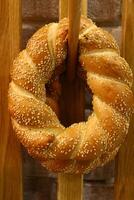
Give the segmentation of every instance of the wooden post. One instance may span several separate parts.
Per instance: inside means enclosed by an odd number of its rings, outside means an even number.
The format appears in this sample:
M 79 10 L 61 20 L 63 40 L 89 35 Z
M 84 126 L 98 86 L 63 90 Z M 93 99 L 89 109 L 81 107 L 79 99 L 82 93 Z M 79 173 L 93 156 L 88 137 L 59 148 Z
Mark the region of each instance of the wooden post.
M 116 168 L 115 189 L 115 200 L 133 200 L 134 198 L 134 115 L 133 115 L 130 126 L 128 135 L 126 139 L 124 144 L 120 150 L 116 160 Z M 123 56 L 127 61 L 131 67 L 132 70 L 134 75 L 134 0 L 124 0 L 123 3 L 122 15 L 123 17 L 122 26 L 123 24 L 122 50 L 122 54 Z M 133 93 L 134 91 L 134 83 L 133 85 Z
M 80 26 L 81 8 L 81 0 L 74 1 L 70 0 L 69 1 L 69 11 L 68 15 L 69 21 L 69 25 L 68 42 L 68 55 L 67 72 L 67 77 L 70 82 L 72 82 L 76 77 L 76 72 L 78 63 L 77 61 L 78 49 L 78 44 L 79 30 Z M 74 105 L 74 102 L 73 103 Z
M 86 0 L 82 0 L 81 3 L 81 13 L 83 16 L 87 16 L 87 7 L 88 1 Z
M 12 62 L 19 50 L 20 42 L 20 0 L 0 0 L 0 200 L 22 200 L 22 185 L 21 164 L 20 147 L 13 134 L 10 122 L 10 119 L 8 111 L 8 101 L 7 97 L 9 81 L 10 66 L 12 65 Z
M 59 19 L 61 19 L 67 17 L 68 17 L 68 0 L 59 0 Z
M 75 122 L 83 121 L 84 119 L 84 109 L 85 105 L 84 98 L 84 87 L 82 83 L 78 78 L 75 71 L 76 69 L 77 64 L 78 64 L 76 60 L 77 58 L 77 53 L 78 37 L 80 18 L 80 3 L 82 3 L 83 11 L 83 15 L 87 15 L 86 7 L 87 9 L 87 1 L 84 0 L 84 2 L 79 0 L 75 1 L 69 0 L 70 1 L 61 0 L 60 3 L 60 12 L 64 15 L 60 14 L 60 19 L 64 17 L 67 17 L 62 11 L 63 10 L 69 11 L 69 45 L 68 52 L 69 50 L 68 59 L 67 70 L 67 74 L 62 83 L 62 102 L 61 104 L 62 110 L 61 114 L 62 122 L 65 126 L 69 126 L 71 124 Z M 82 200 L 83 192 L 83 176 L 81 175 L 77 175 L 59 174 L 58 177 L 58 200 Z M 66 14 L 68 14 L 67 11 Z

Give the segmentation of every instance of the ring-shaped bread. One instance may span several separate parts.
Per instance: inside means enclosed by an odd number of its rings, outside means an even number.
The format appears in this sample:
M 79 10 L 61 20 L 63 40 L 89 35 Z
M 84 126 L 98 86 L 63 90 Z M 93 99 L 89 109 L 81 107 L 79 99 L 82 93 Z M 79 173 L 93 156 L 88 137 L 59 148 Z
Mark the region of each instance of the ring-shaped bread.
M 42 165 L 55 172 L 78 173 L 85 173 L 92 169 L 105 164 L 115 156 L 127 133 L 131 114 L 134 106 L 133 95 L 131 89 L 133 77 L 130 67 L 127 63 L 119 54 L 119 49 L 113 37 L 107 32 L 97 27 L 90 19 L 82 18 L 81 22 L 79 38 L 79 60 L 82 69 L 86 71 L 87 83 L 93 94 L 93 111 L 86 122 L 82 122 L 73 124 L 69 127 L 65 128 L 60 122 L 52 108 L 47 104 L 46 91 L 44 87 L 51 78 L 56 68 L 65 61 L 67 54 L 68 24 L 68 20 L 64 19 L 57 23 L 53 23 L 46 25 L 36 32 L 28 42 L 26 49 L 21 52 L 15 60 L 11 72 L 11 76 L 12 80 L 9 87 L 9 109 L 11 116 L 14 131 L 22 144 L 27 148 L 29 153 L 40 161 Z

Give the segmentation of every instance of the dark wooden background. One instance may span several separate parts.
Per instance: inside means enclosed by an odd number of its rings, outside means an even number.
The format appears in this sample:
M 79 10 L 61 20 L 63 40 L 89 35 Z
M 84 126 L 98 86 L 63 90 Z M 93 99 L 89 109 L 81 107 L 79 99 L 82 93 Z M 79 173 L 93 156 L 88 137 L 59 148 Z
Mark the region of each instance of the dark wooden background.
M 48 172 L 43 168 L 42 168 L 38 162 L 29 157 L 25 150 L 22 147 L 23 165 L 23 182 L 24 196 L 24 200 L 56 200 L 57 180 L 56 175 Z M 21 49 L 25 48 L 26 42 L 37 29 L 47 23 L 54 21 L 58 21 L 58 0 L 46 0 L 48 1 L 40 0 L 22 0 L 22 17 L 23 21 L 22 26 L 22 40 Z M 92 18 L 95 23 L 99 26 L 104 28 L 110 32 L 114 35 L 119 45 L 120 45 L 121 23 L 121 0 L 90 0 L 88 6 L 88 16 Z M 114 160 L 103 168 L 99 168 L 84 176 L 84 200 L 113 200 L 113 195 L 114 173 Z M 86 95 L 86 114 L 90 106 L 88 102 L 90 96 Z

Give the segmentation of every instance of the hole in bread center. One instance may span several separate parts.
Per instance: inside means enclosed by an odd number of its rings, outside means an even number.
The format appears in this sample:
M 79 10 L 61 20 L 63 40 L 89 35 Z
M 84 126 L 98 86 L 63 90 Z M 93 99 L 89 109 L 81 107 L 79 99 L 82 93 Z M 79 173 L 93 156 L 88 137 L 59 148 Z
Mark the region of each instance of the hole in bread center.
M 55 69 L 55 71 L 50 80 L 47 84 L 46 86 L 47 94 L 47 103 L 53 110 L 57 115 L 61 123 L 66 127 L 70 126 L 71 124 L 76 123 L 83 121 L 86 121 L 88 117 L 92 112 L 92 93 L 89 87 L 87 86 L 86 81 L 86 76 L 84 71 L 78 71 L 76 78 L 73 83 L 69 83 L 69 82 L 66 77 L 66 71 L 64 71 L 63 66 L 59 66 L 59 67 Z

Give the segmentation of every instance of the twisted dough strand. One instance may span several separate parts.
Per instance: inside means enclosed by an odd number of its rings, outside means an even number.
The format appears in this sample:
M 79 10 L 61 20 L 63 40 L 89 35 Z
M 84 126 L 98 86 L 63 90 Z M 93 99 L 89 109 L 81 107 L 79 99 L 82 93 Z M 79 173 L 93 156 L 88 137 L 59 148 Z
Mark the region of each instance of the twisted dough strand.
M 114 157 L 118 150 L 126 135 L 129 125 L 130 116 L 134 107 L 133 95 L 131 89 L 133 77 L 129 66 L 124 59 L 120 57 L 118 47 L 114 39 L 110 34 L 94 25 L 91 20 L 84 18 L 81 21 L 79 40 L 79 59 L 82 69 L 86 71 L 87 83 L 93 93 L 93 114 L 89 116 L 88 121 L 74 124 L 67 128 L 63 127 L 60 123 L 55 113 L 47 103 L 47 95 L 44 86 L 50 79 L 57 67 L 63 63 L 67 55 L 68 20 L 64 19 L 59 24 L 53 23 L 45 26 L 35 33 L 29 41 L 25 50 L 23 50 L 15 60 L 11 71 L 12 81 L 9 88 L 9 108 L 12 120 L 13 127 L 19 139 L 33 157 L 39 159 L 42 165 L 55 172 L 80 173 L 88 172 L 88 171 L 106 163 Z

